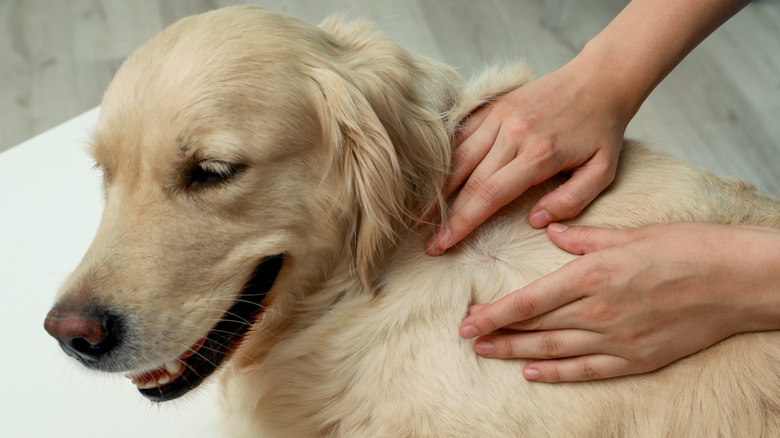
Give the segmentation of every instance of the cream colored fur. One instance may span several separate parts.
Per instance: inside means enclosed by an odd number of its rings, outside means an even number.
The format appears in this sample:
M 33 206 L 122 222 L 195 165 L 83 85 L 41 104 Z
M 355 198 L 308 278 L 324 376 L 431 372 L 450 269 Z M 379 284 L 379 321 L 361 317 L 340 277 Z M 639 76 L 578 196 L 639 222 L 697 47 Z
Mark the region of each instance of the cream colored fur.
M 529 383 L 522 378 L 523 361 L 479 358 L 457 332 L 469 304 L 491 302 L 575 258 L 554 246 L 542 231 L 529 227 L 526 213 L 535 200 L 561 182 L 557 179 L 533 188 L 442 257 L 428 257 L 422 249 L 430 228 L 413 226 L 416 219 L 445 206 L 440 195 L 450 161 L 450 141 L 460 121 L 479 105 L 530 80 L 525 68 L 493 68 L 465 84 L 449 67 L 402 50 L 363 22 L 326 21 L 319 28 L 253 7 L 225 9 L 179 21 L 130 57 L 107 91 L 94 143 L 95 158 L 106 174 L 106 212 L 94 243 L 62 294 L 96 300 L 124 313 L 132 324 L 124 368 L 143 371 L 175 357 L 207 332 L 230 306 L 260 259 L 284 252 L 285 264 L 266 302 L 268 307 L 222 374 L 228 409 L 227 427 L 240 437 L 475 437 L 780 436 L 780 332 L 738 335 L 651 374 L 584 383 L 556 384 Z M 623 151 L 615 182 L 573 223 L 623 228 L 673 221 L 702 221 L 780 226 L 780 202 L 739 181 L 716 176 L 629 142 Z M 239 175 L 216 187 L 187 191 L 180 175 L 197 160 L 215 160 L 245 165 Z

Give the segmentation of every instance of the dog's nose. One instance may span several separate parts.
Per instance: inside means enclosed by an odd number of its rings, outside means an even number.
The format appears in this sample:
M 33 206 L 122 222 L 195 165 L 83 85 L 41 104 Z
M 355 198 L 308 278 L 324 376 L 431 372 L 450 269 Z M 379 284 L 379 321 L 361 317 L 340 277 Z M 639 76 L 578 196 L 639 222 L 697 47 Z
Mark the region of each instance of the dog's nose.
M 65 352 L 88 366 L 99 360 L 115 347 L 117 343 L 117 318 L 107 312 L 92 307 L 72 309 L 66 309 L 55 307 L 48 314 L 44 322 L 44 328 L 52 336 L 57 339 Z

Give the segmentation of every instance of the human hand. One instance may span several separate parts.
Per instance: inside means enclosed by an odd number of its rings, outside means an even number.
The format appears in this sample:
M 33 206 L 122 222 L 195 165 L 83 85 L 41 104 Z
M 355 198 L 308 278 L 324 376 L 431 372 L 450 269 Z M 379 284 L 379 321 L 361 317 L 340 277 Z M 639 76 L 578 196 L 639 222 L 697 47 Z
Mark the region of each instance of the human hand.
M 485 357 L 544 359 L 525 365 L 524 376 L 529 380 L 549 382 L 588 380 L 648 372 L 703 349 L 736 333 L 780 328 L 780 231 L 768 228 L 698 223 L 679 223 L 622 231 L 583 227 L 567 227 L 554 223 L 548 227 L 548 235 L 561 248 L 584 256 L 490 305 L 473 305 L 460 328 L 461 337 L 476 338 L 474 350 Z M 500 334 L 491 332 L 504 328 Z
M 570 172 L 569 180 L 539 200 L 530 211 L 530 222 L 535 228 L 543 227 L 552 222 L 573 218 L 613 181 L 625 129 L 637 105 L 633 102 L 628 103 L 609 82 L 610 78 L 596 66 L 592 66 L 578 57 L 557 71 L 534 81 L 501 97 L 494 102 L 476 111 L 467 119 L 454 141 L 453 169 L 445 187 L 445 197 L 449 197 L 458 187 L 463 186 L 453 203 L 447 223 L 441 224 L 426 245 L 426 251 L 431 255 L 439 255 L 459 241 L 500 208 L 513 200 L 530 187 L 546 180 L 560 172 Z

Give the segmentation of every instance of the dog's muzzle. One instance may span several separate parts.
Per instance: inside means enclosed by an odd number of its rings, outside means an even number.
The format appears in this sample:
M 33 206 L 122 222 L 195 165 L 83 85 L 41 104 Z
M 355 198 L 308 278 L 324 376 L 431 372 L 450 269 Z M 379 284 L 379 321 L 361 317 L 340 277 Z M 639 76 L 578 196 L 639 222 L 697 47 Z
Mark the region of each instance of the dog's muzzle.
M 262 302 L 273 286 L 283 264 L 284 256 L 278 255 L 266 259 L 259 263 L 232 306 L 223 315 L 219 322 L 195 344 L 183 354 L 168 361 L 157 368 L 137 374 L 129 375 L 144 396 L 154 401 L 166 401 L 180 397 L 199 385 L 223 363 L 237 347 L 243 337 L 262 311 Z M 65 352 L 89 368 L 116 372 L 121 365 L 114 364 L 115 352 L 123 347 L 125 326 L 121 317 L 92 303 L 75 304 L 71 301 L 64 301 L 53 308 L 48 314 L 44 323 L 45 330 L 57 340 Z

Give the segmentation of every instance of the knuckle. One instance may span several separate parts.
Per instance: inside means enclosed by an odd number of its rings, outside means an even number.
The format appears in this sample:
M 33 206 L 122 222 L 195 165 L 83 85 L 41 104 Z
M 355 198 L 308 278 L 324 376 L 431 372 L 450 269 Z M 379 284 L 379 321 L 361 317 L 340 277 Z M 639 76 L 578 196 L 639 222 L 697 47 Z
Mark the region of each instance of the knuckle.
M 608 279 L 608 275 L 605 270 L 602 269 L 598 266 L 591 266 L 581 274 L 579 277 L 580 288 L 587 291 L 592 291 L 601 289 Z
M 526 137 L 531 130 L 531 126 L 532 124 L 530 120 L 526 118 L 515 118 L 508 122 L 505 126 L 507 133 L 511 140 L 516 141 L 520 141 Z
M 651 329 L 641 328 L 640 324 L 634 324 L 629 329 L 623 330 L 613 334 L 610 337 L 613 343 L 624 348 L 628 348 L 631 356 L 641 358 L 651 353 L 640 350 L 639 346 L 646 345 L 652 338 Z
M 484 184 L 483 178 L 478 175 L 472 174 L 466 183 L 461 190 L 467 194 L 467 195 L 472 196 L 476 194 Z
M 451 215 L 447 222 L 450 229 L 455 230 L 465 231 L 469 232 L 475 228 L 478 224 L 468 216 L 464 215 L 461 211 L 457 211 Z
M 491 309 L 486 309 L 486 310 L 470 317 L 471 319 L 470 323 L 477 328 L 477 332 L 483 337 L 492 340 L 497 334 L 493 332 L 501 328 L 505 323 L 502 314 L 503 309 L 498 309 L 498 311 L 491 311 Z
M 579 229 L 580 236 L 583 240 L 590 241 L 594 240 L 596 232 L 596 228 L 583 227 Z M 598 260 L 601 264 L 603 267 L 606 261 L 599 258 Z
M 480 187 L 477 194 L 478 198 L 488 205 L 495 205 L 501 201 L 500 195 L 502 191 L 502 184 L 497 181 L 488 181 Z
M 594 162 L 590 162 L 589 166 L 591 170 L 591 178 L 593 182 L 593 185 L 601 189 L 605 188 L 610 185 L 615 178 L 617 170 L 617 166 L 605 160 Z
M 554 155 L 555 149 L 555 145 L 552 139 L 544 139 L 540 140 L 536 140 L 526 148 L 524 154 L 529 161 L 534 162 L 540 162 L 548 160 Z
M 580 373 L 583 378 L 587 380 L 591 380 L 598 379 L 602 376 L 600 373 L 590 360 L 586 359 L 583 359 L 580 365 Z
M 603 167 L 599 169 L 599 174 L 602 178 L 601 181 L 605 187 L 609 185 L 615 178 L 617 171 L 617 166 L 613 165 L 608 162 L 603 163 Z
M 495 356 L 503 358 L 515 358 L 518 353 L 517 349 L 514 343 L 509 340 L 506 336 L 499 336 L 494 339 Z
M 634 351 L 633 356 L 630 360 L 631 366 L 637 373 L 642 372 L 647 372 L 655 370 L 666 364 L 663 352 L 653 348 L 640 348 Z M 629 345 L 637 345 L 636 343 Z
M 559 210 L 568 218 L 574 216 L 580 212 L 582 208 L 583 200 L 578 198 L 570 192 L 564 191 L 560 191 L 557 194 L 557 202 Z
M 637 372 L 651 371 L 659 367 L 656 363 L 655 355 L 652 356 L 644 353 L 639 353 L 633 361 Z
M 607 167 L 607 169 L 605 173 L 605 187 L 611 184 L 615 179 L 617 175 L 617 167 L 616 165 L 612 165 Z
M 593 246 L 586 243 L 583 246 L 589 250 L 587 256 L 580 259 L 583 263 L 579 264 L 580 272 L 580 286 L 592 292 L 605 289 L 615 285 L 619 283 L 621 275 L 615 265 L 615 261 L 610 254 L 605 255 L 603 251 L 596 251 L 590 252 Z M 582 240 L 591 241 L 591 237 L 586 237 Z M 585 234 L 591 233 L 591 230 L 584 230 Z
M 474 153 L 467 148 L 463 147 L 455 150 L 452 156 L 452 169 L 458 169 L 467 168 L 474 159 Z
M 563 346 L 560 340 L 557 336 L 550 334 L 546 334 L 541 337 L 540 342 L 540 347 L 544 358 L 556 358 L 561 356 L 563 352 Z
M 543 370 L 542 374 L 544 377 L 544 381 L 552 383 L 559 382 L 563 381 L 563 377 L 561 376 L 560 369 L 556 366 L 550 366 Z
M 511 304 L 512 313 L 520 322 L 531 318 L 537 316 L 537 307 L 535 302 L 526 296 L 521 294 L 516 294 Z
M 591 324 L 598 326 L 601 326 L 605 323 L 612 321 L 615 317 L 615 309 L 610 305 L 606 303 L 593 303 L 591 306 L 583 311 L 583 318 Z

